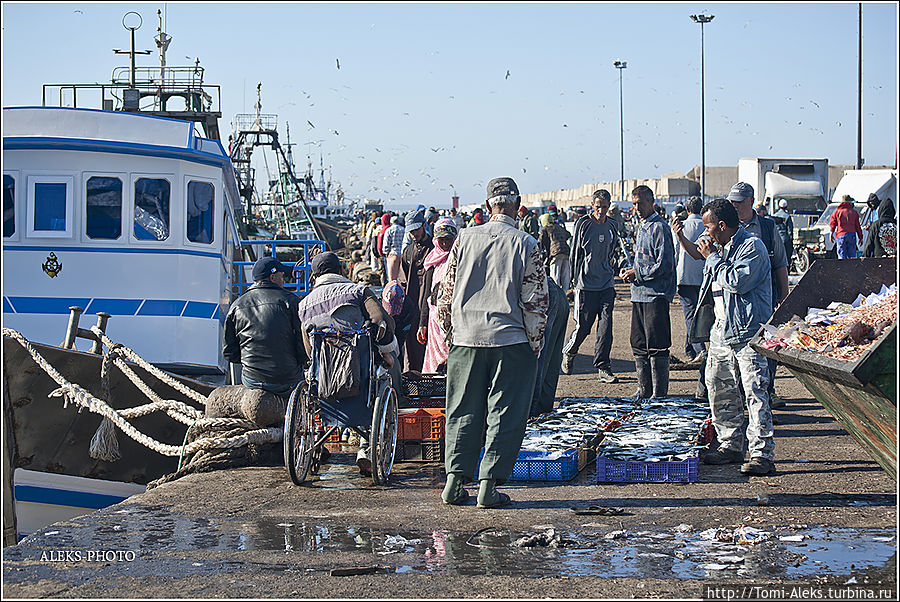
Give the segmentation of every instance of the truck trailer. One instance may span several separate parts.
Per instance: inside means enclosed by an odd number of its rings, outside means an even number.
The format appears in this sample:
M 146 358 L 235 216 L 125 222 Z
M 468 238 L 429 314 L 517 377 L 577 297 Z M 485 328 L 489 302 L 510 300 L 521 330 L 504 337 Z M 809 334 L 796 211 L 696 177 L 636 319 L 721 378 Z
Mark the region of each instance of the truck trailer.
M 787 203 L 787 211 L 792 214 L 809 215 L 818 216 L 827 207 L 828 175 L 828 159 L 820 159 L 740 158 L 738 165 L 738 179 L 753 185 L 755 193 L 755 203 L 764 202 L 770 214 L 778 210 L 779 203 L 783 198 Z

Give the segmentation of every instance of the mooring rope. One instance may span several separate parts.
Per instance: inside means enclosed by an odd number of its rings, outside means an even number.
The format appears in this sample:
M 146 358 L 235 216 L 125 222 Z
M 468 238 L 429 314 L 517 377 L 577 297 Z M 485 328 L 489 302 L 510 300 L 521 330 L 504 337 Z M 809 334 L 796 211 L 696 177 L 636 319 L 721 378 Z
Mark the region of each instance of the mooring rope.
M 206 418 L 202 411 L 178 401 L 162 399 L 128 367 L 121 355 L 126 356 L 155 376 L 191 398 L 205 404 L 206 398 L 144 360 L 132 350 L 113 342 L 95 327 L 91 328 L 107 347 L 101 367 L 101 393 L 109 399 L 109 378 L 112 365 L 119 367 L 128 379 L 153 401 L 148 404 L 116 411 L 104 400 L 96 397 L 80 386 L 70 382 L 51 365 L 20 332 L 7 328 L 2 329 L 3 335 L 18 341 L 34 360 L 59 386 L 49 396 L 63 398 L 65 408 L 70 402 L 105 418 L 91 442 L 90 456 L 108 461 L 119 460 L 118 444 L 115 440 L 115 427 L 139 443 L 162 455 L 187 457 L 203 452 L 278 442 L 282 440 L 284 430 L 276 427 L 259 428 L 252 421 L 241 418 Z M 217 436 L 198 437 L 185 445 L 169 445 L 158 441 L 140 432 L 127 420 L 152 413 L 158 411 L 163 411 L 180 422 L 189 425 L 189 430 L 197 433 L 222 432 Z

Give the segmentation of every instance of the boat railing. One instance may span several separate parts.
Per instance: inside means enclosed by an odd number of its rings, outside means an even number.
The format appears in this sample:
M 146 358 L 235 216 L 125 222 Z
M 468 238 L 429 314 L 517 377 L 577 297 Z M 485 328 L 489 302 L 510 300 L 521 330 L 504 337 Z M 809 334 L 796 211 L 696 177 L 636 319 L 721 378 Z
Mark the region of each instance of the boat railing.
M 234 132 L 273 131 L 277 130 L 277 114 L 236 114 L 232 121 L 232 129 Z
M 326 242 L 318 240 L 281 239 L 239 240 L 241 247 L 263 246 L 256 254 L 260 257 L 269 255 L 288 265 L 293 264 L 294 282 L 285 283 L 284 288 L 291 290 L 302 297 L 310 291 L 311 259 L 318 253 L 327 250 Z M 245 267 L 254 265 L 253 261 L 234 260 L 233 265 L 238 276 L 235 280 L 234 285 L 237 289 L 237 296 L 243 294 L 246 289 L 253 285 L 252 281 L 245 281 Z
M 174 74 L 171 80 L 168 71 L 179 69 L 174 67 L 166 70 L 165 80 L 149 78 L 136 80 L 134 88 L 139 90 L 140 98 L 153 97 L 153 107 L 139 110 L 176 114 L 181 113 L 221 113 L 221 88 L 217 85 L 203 84 L 201 78 L 195 78 L 194 82 L 187 79 L 183 80 Z M 123 110 L 126 105 L 125 91 L 132 88 L 129 82 L 115 81 L 111 83 L 56 83 L 44 84 L 42 88 L 42 106 L 51 106 L 81 108 L 101 108 L 105 110 Z M 174 97 L 180 97 L 184 102 L 184 109 L 168 109 L 168 102 Z

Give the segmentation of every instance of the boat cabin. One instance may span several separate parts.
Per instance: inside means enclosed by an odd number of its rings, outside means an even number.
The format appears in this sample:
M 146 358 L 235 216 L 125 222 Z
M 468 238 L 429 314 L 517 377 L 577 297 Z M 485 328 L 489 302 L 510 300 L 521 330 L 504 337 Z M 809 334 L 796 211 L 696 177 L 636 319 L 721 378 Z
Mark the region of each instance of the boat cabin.
M 219 141 L 199 136 L 191 122 L 129 112 L 50 107 L 3 108 L 3 325 L 21 332 L 27 339 L 58 346 L 65 335 L 70 306 L 83 307 L 82 327 L 94 324 L 98 311 L 110 314 L 107 331 L 110 338 L 131 348 L 151 363 L 186 374 L 223 374 L 227 365 L 221 354 L 224 322 L 232 297 L 232 256 L 239 237 L 233 210 L 239 199 L 232 163 Z

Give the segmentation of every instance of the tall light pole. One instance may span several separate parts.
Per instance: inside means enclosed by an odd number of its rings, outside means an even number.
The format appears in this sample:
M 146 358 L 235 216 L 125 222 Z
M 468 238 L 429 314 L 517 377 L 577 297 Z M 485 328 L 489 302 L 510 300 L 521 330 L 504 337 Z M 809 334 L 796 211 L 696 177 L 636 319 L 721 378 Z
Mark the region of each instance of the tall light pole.
M 624 179 L 624 138 L 623 115 L 622 71 L 627 67 L 627 63 L 624 61 L 616 60 L 613 64 L 615 68 L 619 70 L 620 98 L 620 184 L 620 189 L 621 201 L 624 205 L 625 200 Z
M 698 14 L 700 15 L 690 15 L 690 18 L 696 23 L 701 24 L 701 196 L 701 200 L 705 201 L 705 108 L 705 68 L 704 45 L 704 25 L 712 21 L 715 15 Z
M 862 5 L 861 1 L 858 5 L 859 18 L 858 33 L 858 42 L 859 46 L 858 53 L 858 123 L 857 146 L 857 154 L 856 169 L 861 170 L 863 165 L 862 148 L 862 49 Z

